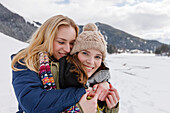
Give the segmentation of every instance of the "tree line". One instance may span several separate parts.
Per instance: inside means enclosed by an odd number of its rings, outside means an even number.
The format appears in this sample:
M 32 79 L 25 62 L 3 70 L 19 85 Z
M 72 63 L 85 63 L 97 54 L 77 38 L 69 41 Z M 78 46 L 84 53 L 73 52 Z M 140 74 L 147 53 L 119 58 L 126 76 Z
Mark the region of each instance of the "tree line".
M 162 44 L 160 47 L 156 48 L 155 53 L 155 54 L 165 56 L 170 56 L 170 45 Z
M 162 44 L 160 47 L 156 48 L 157 49 L 153 52 L 157 55 L 166 56 L 170 56 L 170 45 Z M 108 43 L 107 48 L 108 53 L 112 54 L 113 53 L 119 53 L 118 50 L 118 49 L 115 45 L 109 44 Z

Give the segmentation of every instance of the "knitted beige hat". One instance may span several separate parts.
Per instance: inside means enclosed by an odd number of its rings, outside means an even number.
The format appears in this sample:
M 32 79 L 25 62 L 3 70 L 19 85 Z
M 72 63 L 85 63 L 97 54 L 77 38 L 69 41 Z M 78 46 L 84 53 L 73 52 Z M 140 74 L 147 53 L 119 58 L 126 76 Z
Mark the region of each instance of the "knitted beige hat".
M 83 28 L 83 31 L 77 38 L 75 42 L 72 50 L 70 54 L 72 55 L 73 54 L 86 49 L 94 49 L 98 50 L 102 53 L 103 61 L 105 60 L 106 54 L 106 43 L 103 36 L 98 30 L 97 26 L 95 24 L 91 23 L 88 23 L 90 24 L 86 24 Z

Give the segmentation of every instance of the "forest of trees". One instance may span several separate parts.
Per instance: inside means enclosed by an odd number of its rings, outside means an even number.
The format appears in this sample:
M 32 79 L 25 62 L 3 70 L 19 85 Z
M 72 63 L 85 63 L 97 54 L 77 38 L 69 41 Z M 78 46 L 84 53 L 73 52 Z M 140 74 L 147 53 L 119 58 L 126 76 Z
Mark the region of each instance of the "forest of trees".
M 107 52 L 111 54 L 113 53 L 117 53 L 118 51 L 118 50 L 115 45 L 109 44 L 107 46 Z
M 157 55 L 166 56 L 170 56 L 170 45 L 162 44 L 160 47 L 156 48 L 155 53 Z M 109 44 L 108 43 L 107 48 L 108 53 L 112 54 L 113 53 L 119 53 L 118 50 L 118 49 L 115 45 Z
M 155 50 L 155 54 L 160 55 L 166 56 L 170 56 L 170 45 L 167 45 L 163 44 Z

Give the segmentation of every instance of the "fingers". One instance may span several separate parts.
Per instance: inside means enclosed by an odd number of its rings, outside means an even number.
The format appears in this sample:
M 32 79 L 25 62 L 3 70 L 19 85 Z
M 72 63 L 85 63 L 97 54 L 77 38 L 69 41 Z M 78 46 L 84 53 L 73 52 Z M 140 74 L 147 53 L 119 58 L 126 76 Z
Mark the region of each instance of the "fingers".
M 87 97 L 88 93 L 89 94 L 87 91 L 87 93 L 83 95 L 79 102 L 81 106 L 82 110 L 83 108 L 84 113 L 96 113 L 97 107 L 97 101 L 98 95 L 94 95 L 94 96 L 92 99 L 88 100 Z
M 108 95 L 106 99 L 106 103 L 108 108 L 110 109 L 116 106 L 118 102 L 116 101 L 115 100 L 111 95 Z
M 86 100 L 89 93 L 90 92 L 86 92 L 81 98 L 81 100 Z
M 99 95 L 98 99 L 101 101 L 105 101 L 106 98 L 109 92 L 109 91 L 105 89 L 103 90 L 102 91 Z
M 112 106 L 108 98 L 106 98 L 106 103 L 108 108 L 111 109 L 112 107 Z
M 101 84 L 97 84 L 93 86 L 93 90 L 95 93 L 95 94 L 93 93 L 89 93 L 89 96 L 94 97 L 95 95 L 96 93 L 98 96 L 98 100 L 102 101 L 106 101 L 106 99 L 109 106 L 110 107 L 112 107 L 116 105 L 120 99 L 118 92 L 115 88 L 114 89 L 112 85 L 107 83 L 108 84 L 104 83 L 99 83 Z M 104 87 L 108 85 L 110 87 Z
M 95 91 L 95 93 L 99 95 L 102 91 L 102 89 L 98 87 L 97 87 Z
M 112 104 L 117 104 L 119 100 L 118 99 L 116 96 L 115 92 L 111 92 L 109 96 L 108 94 L 108 97 Z
M 116 93 L 113 91 L 109 92 L 109 93 L 106 99 L 106 103 L 109 109 L 110 107 L 110 109 L 116 106 L 119 101 L 120 98 L 118 97 L 117 99 Z M 112 90 L 113 90 L 113 89 L 112 88 Z M 114 88 L 114 90 L 115 90 L 115 89 Z
M 116 107 L 116 106 L 118 103 L 120 99 L 117 89 L 113 88 L 114 87 L 110 84 L 109 83 L 110 90 L 109 88 L 109 92 L 106 99 L 106 103 L 108 108 L 110 109 L 114 107 Z
M 99 96 L 102 91 L 106 89 L 101 84 L 96 85 L 96 86 L 94 85 L 93 89 L 96 89 L 96 91 L 95 91 Z M 97 86 L 97 87 L 96 87 Z
M 92 99 L 93 100 L 97 102 L 98 97 L 98 93 L 97 95 L 96 93 Z
M 110 95 L 108 95 L 108 97 L 106 99 L 106 103 L 108 108 L 110 109 L 116 106 L 118 104 L 112 99 L 114 98 Z
M 93 86 L 93 90 L 96 90 L 98 86 L 98 84 L 96 84 Z
M 105 90 L 105 91 L 109 89 L 109 85 L 108 82 L 103 82 L 98 84 L 97 84 L 93 86 L 93 90 L 96 90 L 96 93 L 100 94 L 101 91 Z
M 112 84 L 109 84 L 109 87 L 112 88 L 113 88 Z
M 92 92 L 93 91 L 92 87 L 88 87 L 88 89 L 86 89 L 86 92 Z
M 97 104 L 98 94 L 94 94 L 96 95 L 90 100 L 87 100 L 93 104 L 91 105 L 95 107 L 94 111 L 95 110 L 96 111 L 90 113 L 96 113 L 97 111 Z
M 98 96 L 98 100 L 105 101 L 105 100 L 107 96 L 109 87 L 107 86 L 109 86 L 108 82 L 102 82 L 104 83 L 100 83 L 93 86 L 93 90 L 95 90 L 96 94 L 100 95 Z
M 96 93 L 94 92 L 89 92 L 87 96 L 94 97 Z
M 116 96 L 117 99 L 120 100 L 120 97 L 117 90 L 118 89 L 112 88 L 109 89 L 110 92 L 114 92 Z

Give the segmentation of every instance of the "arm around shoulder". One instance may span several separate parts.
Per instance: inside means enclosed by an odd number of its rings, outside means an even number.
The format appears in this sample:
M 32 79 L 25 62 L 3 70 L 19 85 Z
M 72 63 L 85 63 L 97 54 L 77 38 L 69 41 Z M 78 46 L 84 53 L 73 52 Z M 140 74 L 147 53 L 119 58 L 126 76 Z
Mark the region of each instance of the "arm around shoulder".
M 28 69 L 25 68 L 27 67 L 18 64 L 17 66 L 21 69 L 26 69 L 22 71 L 13 71 L 13 78 L 12 82 L 16 96 L 20 106 L 24 112 L 25 111 L 27 113 L 46 113 L 61 112 L 68 107 L 77 103 L 85 92 L 85 89 L 83 88 L 77 88 L 73 87 L 64 89 L 56 90 L 51 90 L 47 91 L 45 88 L 44 90 L 40 79 L 37 73 L 32 71 Z

